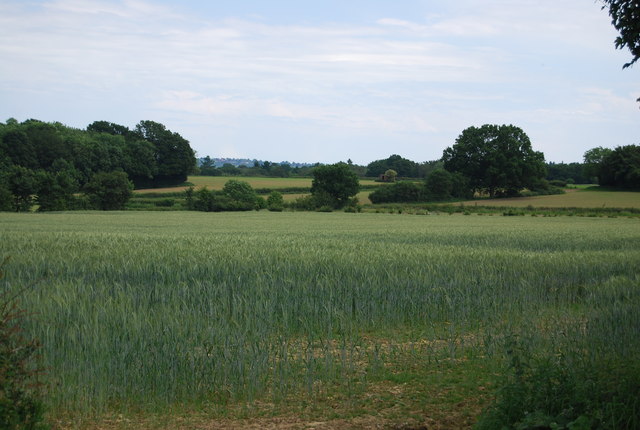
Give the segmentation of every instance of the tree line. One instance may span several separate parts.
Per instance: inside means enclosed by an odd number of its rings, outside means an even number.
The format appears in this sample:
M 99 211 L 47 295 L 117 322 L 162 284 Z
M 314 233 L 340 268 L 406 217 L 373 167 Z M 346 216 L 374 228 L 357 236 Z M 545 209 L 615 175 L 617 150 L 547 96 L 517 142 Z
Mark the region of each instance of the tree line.
M 133 187 L 141 188 L 177 185 L 186 181 L 187 175 L 195 170 L 195 154 L 188 141 L 178 134 L 169 130 L 162 124 L 152 121 L 140 121 L 134 129 L 104 121 L 95 121 L 84 130 L 69 127 L 57 122 L 49 123 L 32 119 L 20 123 L 13 118 L 0 125 L 0 210 L 28 211 L 35 203 L 41 211 L 85 208 L 112 209 L 122 208 Z
M 369 199 L 374 203 L 438 201 L 456 199 L 467 199 L 477 195 L 492 197 L 506 197 L 562 193 L 562 187 L 572 183 L 597 183 L 601 185 L 629 189 L 640 189 L 640 146 L 630 145 L 610 149 L 599 147 L 587 151 L 584 156 L 584 163 L 545 163 L 544 154 L 533 150 L 529 138 L 523 130 L 512 125 L 494 125 L 486 124 L 480 127 L 470 127 L 464 130 L 453 145 L 445 149 L 442 157 L 421 184 L 414 181 L 396 181 L 397 173 L 392 167 L 404 165 L 397 163 L 398 157 L 391 156 L 396 163 L 385 163 L 381 160 L 375 163 L 379 170 L 389 168 L 382 175 L 385 181 L 394 182 L 376 190 L 369 195 Z

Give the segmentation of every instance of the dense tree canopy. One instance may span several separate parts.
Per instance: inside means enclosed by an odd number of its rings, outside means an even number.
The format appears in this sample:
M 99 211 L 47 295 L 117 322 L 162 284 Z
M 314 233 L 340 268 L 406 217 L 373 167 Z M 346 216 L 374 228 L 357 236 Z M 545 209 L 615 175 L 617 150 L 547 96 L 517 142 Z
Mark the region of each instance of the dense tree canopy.
M 59 123 L 47 123 L 35 120 L 28 120 L 22 123 L 10 119 L 6 124 L 0 124 L 0 160 L 5 159 L 11 164 L 34 170 L 52 171 L 55 163 L 64 160 L 77 177 L 81 184 L 88 182 L 94 173 L 123 170 L 138 187 L 147 186 L 177 184 L 186 181 L 186 176 L 195 168 L 195 155 L 188 142 L 177 133 L 170 132 L 161 124 L 150 121 L 141 121 L 133 132 L 124 126 L 103 121 L 97 121 L 89 125 L 85 131 L 67 127 Z
M 0 187 L 0 195 L 11 196 L 11 205 L 3 203 L 0 207 L 5 209 L 10 206 L 12 210 L 28 210 L 36 201 L 40 210 L 64 210 L 76 208 L 81 202 L 73 197 L 75 193 L 92 180 L 97 173 L 121 172 L 138 187 L 167 186 L 182 183 L 195 166 L 195 155 L 188 142 L 178 134 L 167 130 L 163 125 L 150 121 L 142 121 L 133 132 L 124 126 L 103 121 L 94 122 L 84 130 L 74 129 L 58 123 L 48 123 L 31 119 L 20 123 L 12 118 L 0 124 Z
M 348 203 L 349 199 L 357 194 L 359 190 L 359 181 L 357 176 L 346 163 L 339 163 L 331 165 L 325 165 L 316 167 L 313 171 L 313 178 L 311 192 L 313 196 L 323 200 L 328 199 L 326 203 L 331 205 L 336 208 L 344 207 Z
M 640 146 L 634 145 L 621 146 L 609 151 L 602 159 L 599 166 L 599 181 L 600 185 L 619 187 L 623 188 L 640 189 Z
M 568 163 L 560 163 L 548 162 L 546 165 L 547 174 L 546 179 L 550 181 L 560 181 L 579 184 L 586 184 L 591 182 L 585 171 L 585 164 L 576 162 Z
M 601 171 L 605 157 L 609 155 L 613 150 L 599 146 L 591 149 L 585 152 L 584 157 L 584 172 L 587 177 L 598 182 L 601 175 Z
M 445 149 L 443 156 L 444 168 L 450 172 L 457 172 L 468 178 L 470 188 L 475 191 L 486 193 L 491 196 L 502 195 L 515 195 L 524 188 L 536 189 L 545 175 L 544 155 L 540 152 L 533 151 L 529 138 L 522 129 L 511 125 L 484 125 L 480 127 L 470 127 L 464 130 L 453 146 Z
M 96 173 L 89 182 L 85 185 L 84 190 L 88 196 L 93 208 L 101 210 L 123 210 L 132 193 L 133 185 L 128 179 L 126 173 L 115 171 L 113 172 L 104 172 Z
M 397 176 L 404 177 L 418 177 L 419 175 L 418 163 L 404 158 L 399 155 L 395 154 L 386 159 L 373 161 L 367 165 L 366 177 L 378 177 L 384 174 L 388 170 L 392 170 L 396 172 Z
M 187 175 L 195 169 L 195 154 L 188 141 L 178 134 L 169 130 L 162 124 L 151 121 L 141 121 L 136 127 L 135 134 L 141 138 L 151 143 L 155 146 L 154 156 L 158 167 L 158 172 L 154 179 L 155 185 L 160 185 L 180 183 L 186 181 Z

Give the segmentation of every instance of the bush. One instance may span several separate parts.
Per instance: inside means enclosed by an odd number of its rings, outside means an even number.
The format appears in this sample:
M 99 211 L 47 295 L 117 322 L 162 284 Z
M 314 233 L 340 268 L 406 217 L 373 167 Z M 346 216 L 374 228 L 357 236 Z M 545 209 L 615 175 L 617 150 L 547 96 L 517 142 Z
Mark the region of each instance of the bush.
M 39 345 L 37 341 L 26 339 L 23 334 L 20 324 L 26 314 L 23 310 L 19 309 L 15 299 L 16 294 L 5 290 L 0 293 L 0 429 L 43 429 L 48 427 L 43 423 L 44 407 L 41 398 L 41 385 L 38 381 L 39 372 L 33 364 Z M 3 269 L 7 260 L 0 264 L 0 280 L 3 276 Z
M 342 208 L 347 204 L 349 199 L 357 194 L 359 190 L 359 181 L 357 175 L 352 171 L 350 166 L 344 163 L 338 163 L 336 164 L 316 167 L 312 172 L 313 178 L 311 192 L 313 196 L 322 201 L 315 207 L 319 207 L 327 205 L 333 208 Z
M 171 198 L 165 198 L 167 199 L 162 199 L 155 202 L 155 205 L 159 207 L 170 207 L 174 206 L 175 202 L 175 200 Z
M 125 172 L 117 171 L 109 172 L 95 173 L 89 183 L 85 184 L 84 191 L 94 208 L 101 210 L 123 210 L 127 202 L 132 195 L 133 185 Z
M 276 191 L 272 191 L 266 201 L 266 206 L 269 211 L 282 211 L 284 207 L 284 201 L 282 193 Z
M 640 369 L 637 363 L 605 362 L 591 363 L 561 354 L 555 354 L 542 357 L 531 358 L 532 354 L 520 341 L 514 341 L 507 348 L 510 370 L 504 378 L 494 403 L 483 412 L 476 426 L 475 430 L 512 429 L 558 429 L 577 430 L 600 429 L 636 429 L 640 424 L 640 406 L 636 403 L 640 395 Z
M 257 200 L 257 195 L 254 189 L 246 182 L 232 179 L 226 182 L 223 188 L 222 193 L 230 199 L 231 201 L 221 206 L 221 210 L 235 210 L 240 211 L 258 209 L 260 208 L 260 204 Z
M 422 189 L 418 184 L 411 182 L 404 181 L 402 182 L 397 182 L 391 185 L 381 186 L 371 193 L 370 193 L 369 198 L 372 203 L 405 203 L 422 201 L 423 197 Z

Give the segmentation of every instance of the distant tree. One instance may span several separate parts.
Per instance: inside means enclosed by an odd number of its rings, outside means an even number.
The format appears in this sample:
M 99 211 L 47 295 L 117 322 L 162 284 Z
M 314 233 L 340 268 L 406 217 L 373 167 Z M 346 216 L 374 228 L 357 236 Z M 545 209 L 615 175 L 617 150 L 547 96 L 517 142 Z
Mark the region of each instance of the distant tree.
M 221 174 L 220 170 L 215 167 L 215 161 L 208 156 L 205 156 L 201 161 L 199 174 L 203 176 L 220 176 Z
M 38 163 L 38 167 L 42 169 L 48 169 L 56 159 L 67 159 L 71 158 L 71 147 L 64 141 L 64 126 L 59 123 L 47 123 L 36 120 L 27 120 L 22 124 L 22 128 L 28 137 L 29 143 L 33 147 Z
M 407 203 L 423 201 L 424 197 L 423 188 L 419 185 L 413 182 L 407 181 L 402 181 L 387 185 L 383 185 L 378 187 L 368 195 L 370 200 L 373 204 L 381 203 Z
M 178 134 L 170 131 L 162 124 L 152 121 L 141 121 L 136 127 L 135 133 L 139 136 L 155 145 L 155 157 L 157 164 L 158 173 L 154 179 L 157 185 L 175 185 L 186 181 L 188 174 L 192 173 L 196 165 L 196 161 L 195 154 L 188 141 Z
M 125 172 L 117 171 L 109 172 L 96 173 L 89 182 L 85 185 L 83 190 L 88 197 L 94 208 L 101 210 L 123 210 L 126 203 L 132 195 L 133 185 L 129 180 Z
M 133 133 L 128 127 L 121 125 L 105 121 L 94 121 L 93 123 L 87 126 L 86 130 L 90 132 L 103 133 L 115 135 L 119 135 L 125 137 L 130 137 Z
M 292 169 L 290 164 L 288 163 L 282 163 L 278 164 L 272 164 L 272 165 L 268 174 L 269 176 L 274 177 L 289 177 Z
M 568 163 L 560 163 L 548 162 L 546 165 L 547 174 L 546 179 L 550 181 L 556 180 L 563 181 L 568 183 L 585 184 L 590 182 L 584 171 L 585 164 L 576 162 Z
M 428 161 L 418 164 L 417 168 L 416 177 L 419 178 L 425 178 L 432 172 L 439 169 L 443 169 L 443 163 L 440 159 L 438 160 Z
M 349 199 L 356 195 L 359 190 L 359 181 L 357 176 L 346 163 L 337 163 L 332 165 L 325 165 L 316 167 L 313 171 L 313 176 L 311 192 L 314 197 L 322 201 L 322 206 L 328 204 L 335 208 L 343 208 L 349 201 Z
M 392 169 L 389 169 L 385 171 L 384 175 L 385 177 L 388 182 L 395 182 L 398 174 L 397 173 L 396 171 Z
M 444 169 L 434 171 L 426 178 L 425 183 L 426 194 L 427 194 L 429 200 L 447 200 L 451 197 L 453 186 L 452 174 Z
M 233 202 L 232 207 L 227 208 L 231 210 L 252 210 L 256 208 L 257 200 L 257 195 L 254 189 L 246 182 L 233 179 L 226 182 L 223 188 L 222 193 L 228 197 Z
M 74 177 L 72 171 L 66 170 L 62 170 L 57 172 L 48 172 L 42 171 L 38 176 L 37 195 L 38 211 L 57 211 L 70 210 L 75 208 L 75 198 L 74 194 L 80 189 L 77 181 Z
M 189 209 L 207 212 L 216 211 L 220 210 L 216 204 L 216 200 L 215 193 L 209 190 L 205 187 L 204 187 L 192 193 L 190 198 L 189 190 L 193 191 L 192 188 L 187 190 L 187 202 Z
M 13 211 L 14 209 L 12 204 L 13 196 L 10 191 L 7 185 L 4 181 L 0 181 L 0 211 Z
M 30 169 L 35 169 L 39 167 L 39 165 L 36 152 L 27 135 L 23 130 L 18 129 L 14 129 L 6 132 L 2 138 L 3 150 L 10 160 L 12 164 L 24 167 Z
M 19 212 L 25 212 L 30 210 L 33 205 L 34 197 L 38 190 L 38 181 L 36 173 L 34 171 L 21 166 L 14 165 L 9 168 L 6 181 L 7 187 L 12 197 L 12 210 Z
M 152 143 L 141 139 L 130 138 L 126 143 L 122 151 L 122 158 L 120 162 L 121 166 L 135 186 L 139 188 L 152 186 L 154 179 L 158 173 L 158 166 L 155 157 L 155 148 Z
M 611 149 L 602 147 L 596 147 L 586 151 L 583 156 L 584 162 L 584 173 L 590 180 L 594 180 L 599 183 L 599 179 L 603 173 L 601 171 L 603 164 L 604 159 L 613 151 Z
M 219 169 L 223 176 L 239 176 L 241 173 L 240 169 L 233 165 L 229 163 L 224 163 L 222 167 Z
M 418 173 L 418 164 L 410 160 L 404 158 L 397 154 L 393 154 L 387 159 L 373 161 L 367 166 L 366 175 L 368 177 L 378 177 L 383 174 L 386 170 L 391 169 L 397 172 L 397 175 L 401 177 L 417 177 Z
M 454 198 L 472 198 L 473 196 L 468 183 L 468 179 L 458 172 L 452 173 L 443 169 L 438 169 L 431 172 L 425 180 L 425 194 L 428 201 L 437 201 L 448 200 Z
M 284 208 L 284 201 L 282 193 L 276 191 L 272 191 L 268 197 L 266 203 L 268 211 L 282 211 Z
M 600 169 L 599 183 L 602 185 L 612 186 L 625 188 L 640 189 L 640 146 L 634 145 L 627 145 L 625 146 L 617 147 L 603 158 Z
M 453 146 L 445 149 L 443 156 L 444 168 L 450 172 L 458 172 L 468 179 L 471 190 L 486 192 L 491 196 L 502 195 L 515 195 L 523 188 L 533 189 L 545 175 L 544 157 L 542 153 L 533 151 L 529 138 L 522 129 L 511 125 L 484 125 L 480 127 L 470 127 L 464 130 Z

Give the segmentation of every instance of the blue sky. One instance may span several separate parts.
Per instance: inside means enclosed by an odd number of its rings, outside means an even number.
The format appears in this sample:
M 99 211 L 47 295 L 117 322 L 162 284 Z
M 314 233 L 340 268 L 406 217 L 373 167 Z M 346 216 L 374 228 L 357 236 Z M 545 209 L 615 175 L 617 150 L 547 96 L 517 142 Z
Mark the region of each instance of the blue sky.
M 259 158 L 273 161 L 330 162 L 351 159 L 361 165 L 396 153 L 416 161 L 436 160 L 466 127 L 490 123 L 520 126 L 531 138 L 534 149 L 544 152 L 547 161 L 580 161 L 587 148 L 640 144 L 640 73 L 637 67 L 623 70 L 621 66 L 631 58 L 627 50 L 614 50 L 613 41 L 617 34 L 606 12 L 594 0 L 465 0 L 442 2 L 419 0 L 325 0 L 321 1 L 247 0 L 223 1 L 67 0 L 36 1 L 2 0 L 0 7 L 0 120 L 37 118 L 83 128 L 95 120 L 105 120 L 133 127 L 139 120 L 156 120 L 189 140 L 200 156 Z

